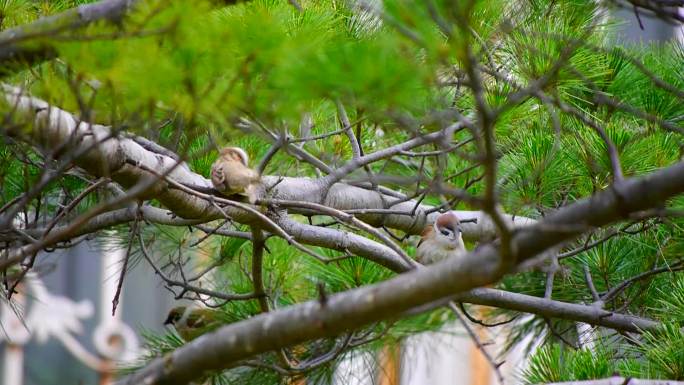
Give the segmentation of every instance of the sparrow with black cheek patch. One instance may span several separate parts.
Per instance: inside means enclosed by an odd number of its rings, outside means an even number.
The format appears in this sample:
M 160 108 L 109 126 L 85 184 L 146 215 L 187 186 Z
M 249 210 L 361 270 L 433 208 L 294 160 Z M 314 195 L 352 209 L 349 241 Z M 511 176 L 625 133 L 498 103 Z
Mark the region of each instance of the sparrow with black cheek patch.
M 179 306 L 171 309 L 163 325 L 172 325 L 181 337 L 187 342 L 193 340 L 201 335 L 220 327 L 223 323 L 215 310 L 201 308 L 188 306 Z
M 449 258 L 459 257 L 463 256 L 467 253 L 462 237 L 462 233 L 459 219 L 453 211 L 449 211 L 438 216 L 434 224 L 426 226 L 421 235 L 421 240 L 418 245 L 416 254 L 418 263 L 429 264 Z
M 247 153 L 242 149 L 238 147 L 226 147 L 221 150 L 218 158 L 213 164 L 211 170 L 211 180 L 215 189 L 225 195 L 242 195 L 247 197 L 250 203 L 254 203 L 257 197 L 258 187 L 261 179 L 259 173 L 248 166 L 249 160 Z

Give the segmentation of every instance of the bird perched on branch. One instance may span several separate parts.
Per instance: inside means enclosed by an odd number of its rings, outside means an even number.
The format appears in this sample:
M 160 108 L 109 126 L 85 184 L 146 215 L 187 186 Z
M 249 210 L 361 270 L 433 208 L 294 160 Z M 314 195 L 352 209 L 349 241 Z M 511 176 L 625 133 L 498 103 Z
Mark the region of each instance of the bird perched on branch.
M 449 211 L 438 216 L 434 224 L 426 226 L 421 235 L 421 240 L 418 245 L 416 255 L 419 262 L 425 264 L 429 264 L 449 258 L 464 256 L 467 252 L 462 238 L 462 233 L 459 219 L 453 211 Z
M 171 309 L 163 325 L 172 325 L 181 337 L 187 342 L 193 340 L 201 335 L 218 328 L 223 324 L 218 313 L 214 310 L 196 307 L 180 306 Z
M 252 203 L 256 202 L 257 191 L 260 181 L 260 177 L 259 173 L 248 166 L 249 159 L 247 153 L 242 149 L 238 147 L 226 147 L 221 150 L 218 158 L 213 164 L 211 170 L 211 180 L 215 189 L 225 195 L 242 195 L 247 197 L 249 202 Z

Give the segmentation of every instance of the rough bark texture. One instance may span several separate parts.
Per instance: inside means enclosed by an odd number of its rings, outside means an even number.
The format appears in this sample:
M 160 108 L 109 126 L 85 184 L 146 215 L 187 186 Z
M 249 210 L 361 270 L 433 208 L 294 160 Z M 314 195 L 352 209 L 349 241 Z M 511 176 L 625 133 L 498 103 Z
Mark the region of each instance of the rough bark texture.
M 492 283 L 521 266 L 543 258 L 545 253 L 590 230 L 625 219 L 644 210 L 660 206 L 669 198 L 684 191 L 684 162 L 645 176 L 618 182 L 607 190 L 552 213 L 539 222 L 526 218 L 506 216 L 505 220 L 517 227 L 507 245 L 490 244 L 477 249 L 462 260 L 450 260 L 431 266 L 414 270 L 390 246 L 360 235 L 298 222 L 287 215 L 269 213 L 269 217 L 297 242 L 339 250 L 363 257 L 402 274 L 387 281 L 334 295 L 324 302 L 311 301 L 227 325 L 212 333 L 202 336 L 151 364 L 123 381 L 127 384 L 183 384 L 208 372 L 231 367 L 252 356 L 318 338 L 329 337 L 375 322 L 433 308 L 454 300 L 588 323 L 633 332 L 656 329 L 660 325 L 655 321 L 606 311 L 597 306 L 578 305 L 497 290 L 476 288 Z M 259 221 L 254 212 L 231 206 L 220 209 L 211 201 L 173 186 L 173 181 L 202 190 L 212 189 L 209 180 L 178 163 L 178 157 L 161 150 L 105 126 L 79 121 L 74 115 L 24 94 L 22 90 L 3 86 L 9 104 L 30 121 L 32 130 L 21 139 L 39 148 L 49 149 L 65 145 L 64 150 L 93 147 L 74 163 L 95 177 L 108 177 L 129 190 L 164 173 L 169 181 L 157 180 L 135 197 L 142 200 L 156 199 L 168 210 L 147 206 L 118 207 L 94 216 L 78 227 L 58 226 L 51 230 L 60 235 L 55 241 L 69 239 L 141 218 L 152 222 L 178 226 L 205 223 L 228 215 L 238 223 L 253 224 Z M 399 202 L 400 198 L 340 182 L 349 173 L 394 151 L 407 151 L 454 131 L 448 131 L 419 136 L 400 145 L 404 148 L 389 148 L 364 156 L 357 145 L 354 149 L 354 160 L 318 179 L 264 176 L 262 196 L 277 200 L 313 202 L 339 210 L 387 210 L 386 203 Z M 5 74 L 55 56 L 56 50 L 44 37 L 68 33 L 97 21 L 118 23 L 137 0 L 104 0 L 41 19 L 28 25 L 0 32 L 0 73 Z M 416 235 L 439 214 L 428 214 L 430 207 L 410 200 L 389 207 L 392 211 L 412 214 L 355 214 L 356 218 L 374 226 L 383 226 Z M 491 239 L 497 232 L 493 221 L 480 211 L 457 211 L 461 220 L 476 220 L 462 225 L 467 240 Z M 629 379 L 614 377 L 609 379 L 567 383 L 588 385 L 631 384 L 684 384 L 680 382 Z M 293 207 L 286 214 L 310 214 L 306 209 Z M 37 237 L 42 235 L 41 229 L 27 229 L 26 234 Z M 489 188 L 494 188 L 495 176 L 492 172 Z M 15 250 L 15 257 L 25 257 L 21 250 Z M 18 130 L 10 133 L 19 136 L 27 134 Z
M 581 305 L 552 300 L 500 290 L 479 288 L 454 297 L 458 301 L 478 304 L 536 314 L 546 317 L 564 319 L 587 323 L 593 325 L 598 325 L 625 331 L 639 333 L 647 330 L 652 331 L 658 328 L 661 324 L 655 321 L 638 317 L 614 313 L 596 306 Z
M 312 301 L 225 326 L 217 331 L 193 341 L 127 379 L 126 383 L 185 383 L 204 372 L 228 367 L 257 354 L 313 339 L 334 336 L 344 331 L 404 314 L 435 302 L 457 297 L 461 301 L 525 311 L 633 331 L 658 327 L 654 321 L 611 313 L 589 306 L 575 305 L 489 289 L 472 289 L 494 282 L 524 262 L 589 230 L 618 221 L 643 210 L 658 206 L 669 197 L 684 191 L 684 162 L 645 176 L 625 181 L 614 187 L 561 209 L 538 222 L 525 218 L 507 218 L 519 227 L 512 238 L 508 254 L 502 255 L 497 244 L 484 245 L 461 260 L 452 260 L 408 272 L 385 282 L 334 295 L 324 304 Z M 11 87 L 5 87 L 9 102 L 32 123 L 33 129 L 25 139 L 38 147 L 49 148 L 61 143 L 82 148 L 92 145 L 92 149 L 74 162 L 95 176 L 108 176 L 124 187 L 132 187 L 155 176 L 144 170 L 168 173 L 167 178 L 203 189 L 210 188 L 210 182 L 183 165 L 177 166 L 176 158 L 146 149 L 133 139 L 112 133 L 109 127 L 80 122 L 72 115 Z M 391 202 L 398 198 L 338 182 L 324 195 L 324 183 L 314 179 L 265 177 L 264 183 L 271 199 L 318 202 L 336 209 L 383 209 L 383 198 Z M 273 215 L 274 221 L 300 242 L 349 251 L 372 260 L 397 272 L 406 272 L 409 267 L 391 248 L 367 238 L 337 230 L 312 226 L 298 222 L 285 215 Z M 168 182 L 158 181 L 144 192 L 143 198 L 155 198 L 171 211 L 148 207 L 143 208 L 142 215 L 152 221 L 178 225 L 210 221 L 222 215 L 212 203 L 198 196 L 171 186 Z M 434 218 L 425 214 L 429 206 L 419 206 L 414 215 L 382 214 L 357 215 L 370 223 L 415 233 Z M 132 220 L 137 213 L 134 208 L 124 208 L 97 215 L 70 237 Z M 480 212 L 462 211 L 458 215 L 464 219 L 476 218 L 478 222 L 464 224 L 464 235 L 472 240 L 495 235 L 493 223 Z M 225 211 L 236 221 L 249 224 L 255 221 L 254 214 L 236 207 L 226 207 Z M 394 205 L 391 209 L 412 212 L 417 202 L 409 201 Z M 306 213 L 306 209 L 289 209 L 290 213 Z
M 110 127 L 80 121 L 71 114 L 36 98 L 28 96 L 20 89 L 4 85 L 8 102 L 34 124 L 28 140 L 37 147 L 47 149 L 63 143 L 69 143 L 67 147 L 78 148 L 93 146 L 93 150 L 76 159 L 75 163 L 95 176 L 108 176 L 124 187 L 129 188 L 152 176 L 146 169 L 154 170 L 159 173 L 168 173 L 167 178 L 187 185 L 210 190 L 211 182 L 203 176 L 193 172 L 185 165 L 177 166 L 176 159 L 147 149 L 131 138 L 112 132 Z M 384 209 L 383 202 L 395 202 L 398 198 L 342 183 L 335 183 L 325 195 L 324 185 L 319 179 L 266 176 L 262 179 L 267 190 L 274 188 L 269 192 L 272 199 L 320 202 L 324 205 L 340 210 L 355 209 Z M 398 271 L 406 264 L 395 253 L 385 246 L 374 241 L 342 232 L 320 228 L 307 227 L 300 223 L 287 222 L 280 225 L 287 226 L 292 230 L 296 240 L 311 245 L 327 247 L 333 244 L 348 242 L 358 254 Z M 183 218 L 207 222 L 223 216 L 209 201 L 170 186 L 161 180 L 143 194 L 143 198 L 155 198 L 176 215 Z M 426 214 L 429 206 L 419 205 L 414 215 L 384 214 L 357 215 L 358 218 L 373 225 L 382 225 L 417 235 L 427 223 L 431 223 L 438 213 Z M 461 219 L 475 219 L 476 223 L 463 223 L 464 238 L 474 240 L 496 235 L 494 223 L 481 211 L 457 211 Z M 253 223 L 257 220 L 252 213 L 233 207 L 225 207 L 224 211 L 235 221 L 248 224 Z M 391 207 L 393 211 L 412 213 L 416 205 L 416 201 L 410 200 Z M 516 225 L 524 226 L 535 222 L 531 219 L 520 217 L 510 218 Z M 290 213 L 307 213 L 307 210 L 289 209 Z M 353 238 L 357 242 L 350 242 L 348 238 Z
M 494 282 L 506 272 L 502 267 L 511 266 L 533 258 L 553 246 L 574 238 L 582 231 L 584 225 L 602 226 L 626 217 L 633 213 L 658 205 L 672 196 L 684 191 L 684 163 L 679 163 L 643 177 L 625 180 L 619 188 L 606 190 L 561 209 L 534 225 L 520 229 L 512 239 L 510 250 L 516 251 L 514 262 L 503 260 L 496 245 L 487 245 L 470 253 L 464 260 L 449 260 L 403 274 L 387 281 L 331 296 L 325 304 L 311 301 L 228 325 L 189 343 L 163 358 L 154 361 L 124 382 L 128 384 L 146 383 L 153 384 L 182 384 L 208 371 L 226 368 L 257 354 L 313 339 L 334 336 L 346 330 L 398 316 L 414 307 Z M 569 311 L 550 308 L 557 314 L 568 314 L 575 310 L 571 305 Z M 602 318 L 597 314 L 589 317 L 594 320 Z

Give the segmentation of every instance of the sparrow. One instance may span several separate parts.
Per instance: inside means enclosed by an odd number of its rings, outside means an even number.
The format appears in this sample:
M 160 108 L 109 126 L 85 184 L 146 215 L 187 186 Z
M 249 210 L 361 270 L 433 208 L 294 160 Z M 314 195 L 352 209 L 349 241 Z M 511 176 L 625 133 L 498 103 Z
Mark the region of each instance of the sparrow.
M 178 306 L 171 309 L 163 325 L 172 325 L 180 336 L 187 342 L 193 340 L 201 335 L 220 327 L 223 323 L 215 310 L 196 307 L 184 306 Z
M 226 147 L 221 150 L 218 158 L 213 164 L 211 170 L 211 180 L 214 188 L 224 195 L 242 195 L 247 197 L 249 202 L 253 204 L 256 200 L 258 187 L 261 179 L 259 173 L 248 166 L 249 159 L 247 153 L 242 149 L 238 147 Z
M 426 264 L 431 264 L 448 258 L 459 257 L 465 255 L 467 251 L 462 238 L 462 233 L 459 219 L 453 211 L 449 211 L 438 216 L 433 225 L 426 226 L 421 235 L 421 240 L 418 245 L 416 254 L 418 263 Z

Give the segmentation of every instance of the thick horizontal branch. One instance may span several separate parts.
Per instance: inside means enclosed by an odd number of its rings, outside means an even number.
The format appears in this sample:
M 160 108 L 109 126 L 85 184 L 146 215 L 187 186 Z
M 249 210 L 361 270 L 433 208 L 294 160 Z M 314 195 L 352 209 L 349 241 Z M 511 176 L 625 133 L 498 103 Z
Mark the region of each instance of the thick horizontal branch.
M 593 325 L 608 327 L 618 330 L 639 333 L 646 330 L 653 331 L 659 327 L 660 323 L 644 318 L 610 312 L 597 306 L 575 304 L 551 300 L 527 295 L 492 289 L 475 289 L 457 296 L 456 300 L 466 302 L 529 313 L 551 318 L 557 318 L 582 322 Z
M 412 315 L 436 309 L 447 305 L 453 301 L 475 304 L 528 313 L 545 317 L 571 320 L 586 323 L 591 325 L 611 328 L 617 330 L 638 333 L 645 331 L 654 331 L 662 325 L 658 322 L 650 319 L 611 312 L 594 305 L 582 305 L 558 301 L 495 289 L 485 288 L 478 288 L 454 296 L 446 297 L 410 310 L 405 314 Z
M 516 261 L 502 261 L 497 245 L 488 244 L 470 253 L 462 259 L 451 259 L 426 267 L 413 270 L 386 281 L 330 296 L 326 302 L 311 301 L 228 325 L 194 340 L 162 358 L 156 360 L 127 379 L 125 383 L 172 384 L 185 383 L 209 371 L 224 369 L 252 356 L 310 340 L 338 335 L 347 330 L 399 316 L 413 308 L 497 281 L 518 263 L 531 259 L 552 247 L 575 238 L 589 227 L 600 227 L 627 217 L 631 214 L 660 205 L 671 197 L 684 191 L 684 162 L 669 167 L 638 178 L 633 178 L 561 209 L 534 225 L 517 230 L 507 250 L 515 251 Z
M 611 313 L 593 306 L 573 304 L 493 289 L 475 289 L 454 298 L 446 298 L 424 309 L 423 311 L 443 305 L 453 299 L 464 302 L 530 313 L 552 318 L 568 319 L 625 331 L 640 332 L 634 327 L 644 330 L 651 330 L 659 325 L 656 321 L 625 315 Z M 404 272 L 410 269 L 389 247 L 352 233 L 300 223 L 284 216 L 277 223 L 300 242 L 335 249 L 348 251 L 353 254 L 367 258 L 396 272 Z M 138 213 L 138 207 L 133 206 L 109 212 L 97 217 L 87 225 L 81 228 L 73 236 L 78 236 L 132 221 Z M 144 206 L 139 210 L 146 221 L 165 225 L 186 226 L 194 224 L 198 221 L 172 217 L 171 212 L 150 206 Z M 41 236 L 40 230 L 28 229 L 26 233 L 35 237 Z M 243 235 L 249 236 L 249 232 Z
M 18 88 L 4 86 L 8 101 L 19 112 L 28 116 L 33 125 L 30 137 L 24 138 L 37 147 L 52 148 L 59 144 L 71 142 L 72 147 L 93 146 L 93 150 L 76 159 L 76 164 L 95 176 L 107 176 L 127 189 L 150 175 L 145 169 L 156 170 L 159 174 L 171 169 L 166 178 L 205 190 L 211 190 L 211 182 L 203 176 L 193 172 L 185 165 L 176 167 L 177 160 L 162 153 L 151 151 L 148 145 L 144 147 L 128 135 L 116 135 L 108 139 L 112 132 L 110 127 L 80 121 L 73 115 L 38 99 L 26 95 Z M 400 202 L 390 207 L 393 212 L 401 212 L 405 214 L 357 214 L 358 218 L 374 226 L 384 226 L 413 234 L 419 234 L 426 224 L 433 222 L 438 213 L 426 214 L 432 207 L 418 204 L 415 200 L 403 201 L 398 198 L 342 183 L 335 183 L 325 195 L 325 184 L 313 179 L 270 176 L 264 176 L 263 181 L 266 190 L 270 190 L 270 199 L 319 202 L 324 205 L 338 210 L 373 209 L 385 209 L 385 203 Z M 155 198 L 176 215 L 183 218 L 202 220 L 206 222 L 224 217 L 212 203 L 195 195 L 171 187 L 161 181 L 144 194 L 146 198 Z M 488 217 L 479 211 L 457 211 L 460 218 L 477 220 L 463 224 L 464 238 L 474 240 L 495 235 L 495 227 Z M 256 218 L 251 213 L 232 207 L 224 207 L 225 212 L 235 221 L 248 224 L 256 222 Z M 524 226 L 535 222 L 527 218 L 510 216 L 510 220 L 518 226 Z M 312 214 L 311 210 L 291 209 L 292 213 Z
M 111 127 L 81 121 L 68 112 L 51 106 L 42 100 L 27 96 L 20 89 L 5 86 L 4 90 L 11 108 L 18 113 L 26 115 L 29 119 L 26 123 L 31 125 L 28 137 L 22 137 L 38 148 L 49 149 L 62 145 L 66 151 L 79 147 L 94 148 L 75 160 L 76 164 L 94 176 L 106 176 L 126 188 L 134 186 L 140 181 L 149 179 L 150 174 L 130 164 L 131 162 L 141 164 L 157 171 L 172 179 L 204 188 L 211 188 L 211 183 L 205 178 L 191 171 L 186 165 L 177 166 L 177 161 L 170 157 L 147 150 L 133 139 L 112 133 Z M 156 198 L 176 215 L 187 219 L 216 219 L 221 215 L 210 202 L 189 194 L 170 188 L 160 181 L 147 190 L 142 199 Z
M 147 222 L 163 225 L 176 226 L 190 226 L 202 223 L 205 221 L 194 219 L 186 219 L 175 217 L 173 212 L 155 207 L 151 206 L 143 206 L 139 208 L 136 206 L 129 206 L 129 207 L 118 209 L 101 214 L 93 218 L 84 225 L 79 227 L 73 232 L 67 235 L 69 239 L 93 233 L 119 225 L 134 221 L 138 215 Z M 43 236 L 46 229 L 39 228 L 23 230 L 25 233 L 35 238 Z M 51 231 L 60 232 L 70 225 L 68 223 L 54 227 Z
M 371 260 L 396 272 L 409 271 L 410 267 L 396 252 L 385 245 L 356 234 L 324 227 L 319 227 L 298 222 L 286 217 L 278 219 L 278 224 L 287 232 L 300 242 L 327 248 L 345 251 Z

